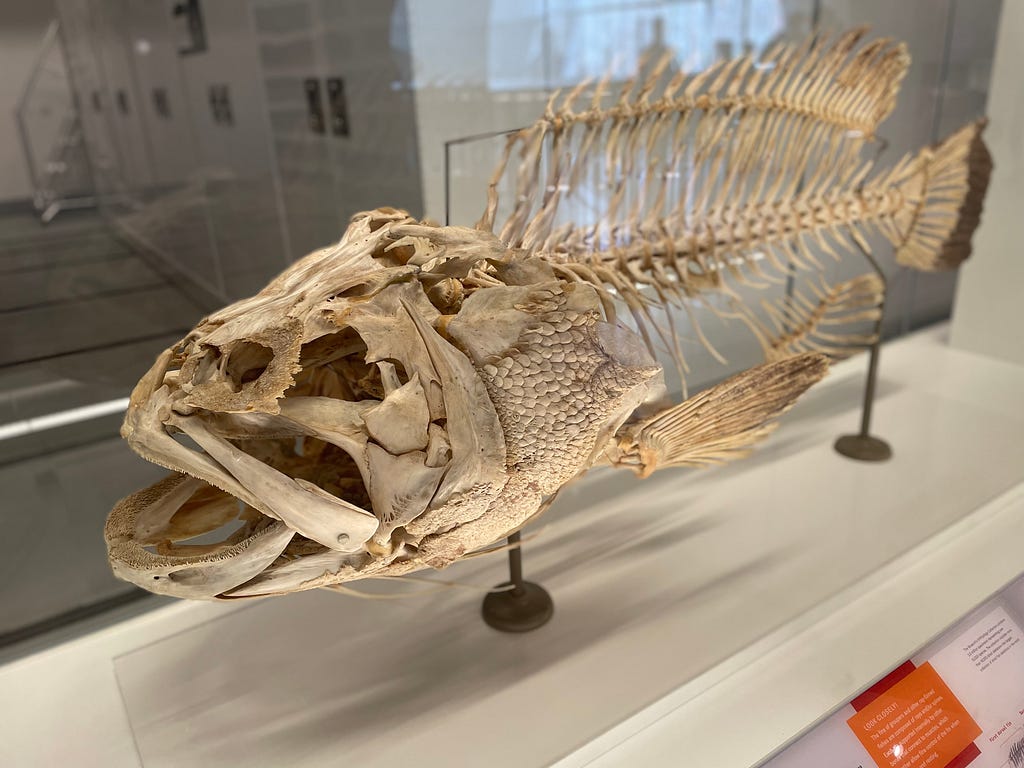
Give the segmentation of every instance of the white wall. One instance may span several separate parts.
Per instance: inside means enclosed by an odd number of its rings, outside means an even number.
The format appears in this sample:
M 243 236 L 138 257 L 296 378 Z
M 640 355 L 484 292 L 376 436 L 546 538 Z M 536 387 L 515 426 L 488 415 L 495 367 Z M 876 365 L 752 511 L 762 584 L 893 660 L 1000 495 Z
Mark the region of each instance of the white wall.
M 0 68 L 4 74 L 0 78 L 0 202 L 32 198 L 32 189 L 23 157 L 14 114 L 16 104 L 28 76 L 48 24 L 55 15 L 53 0 L 3 0 L 0 4 Z
M 1024 288 L 1024 197 L 1024 91 L 1021 87 L 1020 73 L 1024 63 L 1024 51 L 1020 44 L 1024 31 L 1024 2 L 1006 2 L 1003 7 L 988 103 L 988 114 L 991 120 L 986 139 L 993 155 L 995 169 L 988 192 L 981 226 L 974 236 L 975 255 L 963 266 L 954 306 L 952 340 L 954 346 L 1024 364 L 1024 335 L 1022 331 L 1021 309 Z

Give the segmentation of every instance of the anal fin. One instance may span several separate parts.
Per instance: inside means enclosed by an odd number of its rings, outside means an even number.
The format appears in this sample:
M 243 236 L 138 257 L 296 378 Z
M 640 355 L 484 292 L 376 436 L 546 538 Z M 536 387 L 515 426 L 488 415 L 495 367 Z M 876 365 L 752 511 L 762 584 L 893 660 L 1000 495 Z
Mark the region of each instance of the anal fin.
M 811 282 L 796 288 L 790 296 L 771 302 L 763 302 L 760 315 L 748 307 L 737 307 L 737 315 L 749 327 L 761 344 L 768 362 L 782 360 L 803 352 L 821 352 L 834 360 L 844 358 L 873 344 L 877 339 L 876 331 L 885 296 L 885 285 L 875 273 L 870 272 L 847 281 L 829 285 L 822 280 L 819 286 Z M 870 328 L 864 329 L 864 324 L 872 324 Z

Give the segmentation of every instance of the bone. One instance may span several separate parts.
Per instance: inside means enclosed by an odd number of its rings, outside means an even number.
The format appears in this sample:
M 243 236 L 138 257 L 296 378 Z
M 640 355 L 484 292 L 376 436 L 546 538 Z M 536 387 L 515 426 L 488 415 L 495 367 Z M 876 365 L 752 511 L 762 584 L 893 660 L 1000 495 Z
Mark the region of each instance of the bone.
M 281 404 L 281 418 L 315 436 L 340 447 L 362 465 L 366 441 L 368 436 L 363 418 L 366 413 L 377 405 L 379 401 L 369 400 L 353 402 L 323 397 L 294 397 L 283 400 Z
M 452 454 L 452 464 L 435 496 L 432 506 L 441 506 L 454 495 L 464 493 L 475 485 L 500 484 L 505 478 L 504 468 L 505 454 L 502 428 L 486 390 L 466 356 L 443 340 L 410 303 L 403 301 L 402 305 L 426 348 L 433 367 L 439 376 L 447 415 L 446 425 Z
M 372 443 L 368 445 L 369 470 L 367 486 L 375 514 L 381 521 L 374 538 L 380 544 L 387 542 L 396 528 L 406 525 L 425 511 L 446 471 L 446 467 L 432 467 L 425 465 L 426 455 L 421 450 L 396 456 Z
M 430 416 L 423 388 L 418 377 L 414 376 L 410 381 L 387 396 L 381 404 L 370 409 L 362 416 L 371 437 L 389 453 L 396 456 L 412 451 L 424 451 L 428 444 L 428 427 Z
M 152 553 L 139 545 L 136 531 L 141 517 L 145 527 L 151 527 L 156 521 L 170 519 L 197 488 L 197 481 L 179 474 L 173 474 L 153 486 L 121 500 L 111 513 L 104 531 L 109 556 L 115 575 L 157 594 L 193 599 L 211 599 L 221 592 L 242 584 L 261 572 L 280 555 L 295 533 L 282 522 L 274 521 L 237 540 L 229 540 L 202 555 L 182 556 Z
M 175 470 L 206 481 L 257 508 L 261 506 L 259 499 L 220 465 L 208 456 L 182 445 L 169 435 L 162 420 L 170 417 L 172 398 L 169 388 L 165 386 L 150 393 L 149 399 L 136 405 L 134 398 L 128 409 L 121 433 L 135 451 L 150 461 L 166 468 Z
M 447 333 L 471 359 L 475 365 L 482 365 L 489 357 L 502 353 L 512 346 L 526 327 L 535 321 L 534 316 L 516 307 L 528 300 L 530 295 L 538 292 L 538 285 L 518 287 L 504 287 L 492 290 L 476 292 L 464 301 L 462 309 L 447 325 Z M 553 281 L 548 287 L 560 290 L 561 286 Z
M 371 514 L 304 481 L 292 479 L 248 455 L 225 440 L 214 435 L 199 419 L 192 417 L 172 417 L 171 422 L 188 435 L 260 500 L 252 506 L 286 523 L 290 528 L 331 549 L 344 552 L 358 551 L 377 529 L 377 519 Z
M 365 555 L 342 553 L 328 550 L 282 564 L 270 566 L 244 583 L 224 591 L 223 597 L 228 598 L 259 597 L 274 594 L 284 594 L 316 586 L 318 581 L 327 582 L 330 576 L 340 571 L 346 566 L 353 568 L 367 559 Z

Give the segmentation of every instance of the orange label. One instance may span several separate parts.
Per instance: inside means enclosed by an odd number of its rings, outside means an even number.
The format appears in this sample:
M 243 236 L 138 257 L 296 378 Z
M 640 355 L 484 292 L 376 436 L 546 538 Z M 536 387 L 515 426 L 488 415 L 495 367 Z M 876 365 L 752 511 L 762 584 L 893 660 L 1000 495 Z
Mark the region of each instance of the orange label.
M 983 732 L 930 664 L 926 663 L 908 675 L 847 721 L 850 727 L 879 768 L 913 768 L 918 767 L 945 768 Z

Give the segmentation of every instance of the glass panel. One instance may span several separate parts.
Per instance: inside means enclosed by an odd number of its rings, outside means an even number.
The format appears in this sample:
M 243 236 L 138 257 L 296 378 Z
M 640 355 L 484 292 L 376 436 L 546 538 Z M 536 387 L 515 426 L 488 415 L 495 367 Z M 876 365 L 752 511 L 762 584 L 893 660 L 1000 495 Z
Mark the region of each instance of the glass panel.
M 213 235 L 203 162 L 196 145 L 192 124 L 193 118 L 179 63 L 178 44 L 170 15 L 163 3 L 136 3 L 128 1 L 120 9 L 119 28 L 123 37 L 123 53 L 128 59 L 139 99 L 138 112 L 154 175 L 131 209 L 118 212 L 115 219 L 118 228 L 129 235 L 138 246 L 152 250 L 154 255 L 216 297 L 224 296 L 224 280 Z
M 939 94 L 936 138 L 943 138 L 967 123 L 984 115 L 993 60 L 997 30 L 1002 8 L 1002 0 L 979 0 L 970 2 L 955 0 L 948 13 L 946 57 L 943 64 Z M 949 317 L 953 306 L 959 271 L 949 273 L 919 273 L 914 276 L 913 303 L 907 329 L 917 328 Z
M 0 556 L 7 570 L 0 593 L 0 645 L 143 595 L 111 574 L 102 540 L 103 521 L 116 500 L 165 472 L 135 456 L 118 434 L 130 390 L 159 352 L 176 341 L 211 307 L 200 300 L 174 264 L 155 257 L 153 248 L 178 245 L 162 235 L 176 222 L 166 202 L 173 190 L 175 165 L 187 174 L 189 146 L 179 133 L 161 136 L 141 94 L 149 90 L 153 69 L 136 70 L 130 42 L 137 3 L 118 6 L 82 0 L 60 0 L 61 40 L 101 210 L 61 210 L 48 225 L 13 207 L 0 211 L 0 309 L 3 331 L 0 346 L 0 484 L 8 491 L 0 515 L 9 536 L 0 537 Z M 206 225 L 175 254 L 206 266 L 211 255 Z M 125 222 L 137 222 L 149 212 L 148 250 L 138 249 Z M 152 143 L 175 146 L 175 161 L 153 165 Z M 41 145 L 54 146 L 44 131 L 32 136 Z M 168 106 L 175 106 L 174 92 L 168 89 Z M 169 215 L 153 218 L 155 210 Z
M 259 67 L 251 76 L 261 75 L 269 121 L 269 136 L 273 149 L 287 228 L 289 253 L 292 258 L 297 258 L 336 239 L 343 228 L 343 214 L 334 207 L 334 175 L 324 113 L 324 85 L 321 81 L 314 3 L 307 1 L 297 2 L 257 2 L 253 4 L 252 17 L 258 47 Z M 311 104 L 319 106 L 319 114 Z
M 487 81 L 458 99 L 447 87 L 441 97 L 456 102 L 429 114 L 420 109 L 420 129 L 426 136 L 450 132 L 465 114 L 482 133 L 449 140 L 447 150 L 447 219 L 451 224 L 472 225 L 484 212 L 487 186 L 505 143 L 504 132 L 532 123 L 542 112 L 553 88 L 564 88 L 610 75 L 608 92 L 616 95 L 644 62 L 670 56 L 663 83 L 678 71 L 697 73 L 719 60 L 746 52 L 759 53 L 781 39 L 802 39 L 808 32 L 814 3 L 806 2 L 786 16 L 776 3 L 716 2 L 607 3 L 563 0 L 550 4 L 494 4 L 486 30 L 460 29 L 458 35 L 489 38 Z M 686 387 L 697 390 L 764 360 L 756 339 L 741 322 L 725 322 L 718 314 L 729 309 L 721 298 L 710 298 L 715 310 L 693 301 L 692 314 L 681 310 L 671 312 L 687 365 Z M 567 221 L 579 225 L 597 225 L 595 214 L 607 205 L 609 193 L 599 192 L 610 185 L 597 161 L 587 176 L 590 186 L 562 199 L 554 229 Z M 678 398 L 684 388 L 671 354 L 674 344 L 667 338 L 658 344 L 670 394 Z M 733 284 L 742 300 L 755 304 L 785 298 L 785 281 L 758 290 Z M 499 186 L 499 223 L 516 197 L 512 184 Z M 624 207 L 643 193 L 638 178 L 627 181 Z M 715 348 L 710 352 L 699 339 L 703 333 Z M 429 176 L 424 180 L 429 204 L 432 185 Z M 668 157 L 668 146 L 664 140 L 657 151 Z M 681 200 L 683 180 L 672 194 Z M 685 160 L 682 179 L 692 170 Z M 420 104 L 427 98 L 420 89 Z M 751 26 L 754 15 L 760 26 Z
M 895 111 L 880 127 L 880 136 L 889 143 L 878 159 L 880 167 L 889 167 L 900 158 L 942 138 L 983 112 L 984 97 L 967 89 L 967 82 L 986 89 L 1001 2 L 967 3 L 912 0 L 896 4 L 882 0 L 821 0 L 820 22 L 828 28 L 842 28 L 867 23 L 877 32 L 906 42 L 913 62 L 901 88 Z M 895 266 L 891 247 L 880 241 L 875 249 L 890 283 L 884 330 L 887 337 L 949 317 L 957 273 L 922 273 Z M 849 277 L 850 273 L 840 266 L 835 276 Z
M 317 0 L 321 31 L 319 35 L 328 144 L 334 173 L 334 205 L 343 225 L 352 213 L 379 207 L 393 207 L 406 210 L 415 216 L 423 216 L 418 136 L 417 104 L 413 88 L 407 5 L 399 0 L 388 0 L 368 6 L 356 0 Z
M 249 23 L 250 4 L 244 0 L 201 3 L 206 49 L 200 53 L 178 56 L 198 144 L 208 210 L 226 297 L 236 299 L 253 294 L 287 264 L 287 248 L 281 219 L 272 150 L 268 135 L 267 107 L 258 78 L 259 63 L 253 31 Z
M 44 218 L 50 218 L 61 207 L 94 203 L 93 185 L 83 140 L 82 129 L 59 35 L 59 25 L 53 21 L 47 31 L 28 82 L 18 103 L 16 117 L 33 191 L 34 205 Z
M 403 208 L 418 216 L 422 211 L 416 105 L 411 85 L 408 32 L 404 4 L 391 2 L 368 5 L 356 2 L 285 2 L 263 0 L 253 3 L 252 18 L 259 46 L 259 69 L 270 119 L 269 125 L 292 259 L 338 239 L 352 213 L 382 206 Z
M 89 155 L 94 184 L 101 204 L 105 204 L 123 193 L 121 157 L 109 126 L 106 89 L 91 30 L 92 22 L 88 0 L 62 0 L 61 7 L 60 34 L 68 65 L 68 72 L 78 99 L 79 116 L 82 121 L 86 146 Z
M 140 115 L 141 97 L 136 86 L 124 16 L 124 1 L 115 0 L 110 3 L 92 2 L 89 6 L 89 33 L 103 87 L 101 99 L 106 111 L 107 125 L 121 158 L 121 185 L 122 198 L 107 202 L 114 207 L 111 213 L 119 213 L 142 203 L 153 180 L 152 147 Z
M 830 30 L 867 22 L 880 34 L 906 39 L 914 59 L 896 110 L 880 131 L 888 143 L 877 161 L 884 167 L 980 113 L 984 106 L 1000 2 L 803 0 L 531 0 L 520 2 L 301 0 L 151 0 L 58 0 L 63 43 L 102 214 L 61 215 L 46 231 L 28 216 L 4 218 L 0 241 L 5 342 L 0 355 L 0 435 L 0 469 L 18 495 L 3 512 L 22 528 L 76 525 L 76 540 L 98 541 L 103 517 L 117 498 L 161 473 L 131 456 L 115 434 L 124 399 L 154 357 L 218 304 L 253 293 L 289 262 L 340 237 L 352 212 L 383 205 L 405 208 L 417 216 L 471 227 L 484 209 L 487 185 L 507 133 L 538 118 L 554 90 L 609 73 L 616 87 L 647 57 L 672 52 L 672 70 L 699 71 L 719 59 L 804 37 L 815 22 Z M 5 554 L 26 549 L 48 598 L 7 581 L 3 633 L 124 591 L 110 576 L 100 547 L 47 547 L 42 536 L 36 546 L 12 539 Z M 747 330 L 701 304 L 694 314 L 728 364 L 722 366 L 696 339 L 696 327 L 685 312 L 676 316 L 690 368 L 691 391 L 761 359 L 760 349 Z M 892 285 L 885 332 L 892 334 L 946 316 L 955 275 L 916 276 L 894 267 L 889 245 L 876 250 Z M 865 273 L 868 265 L 855 255 L 825 270 L 830 282 Z M 565 214 L 584 219 L 595 201 L 581 196 Z M 756 301 L 785 295 L 784 283 L 756 294 Z M 96 492 L 75 494 L 76 484 L 94 475 Z M 67 413 L 44 430 L 28 419 Z

